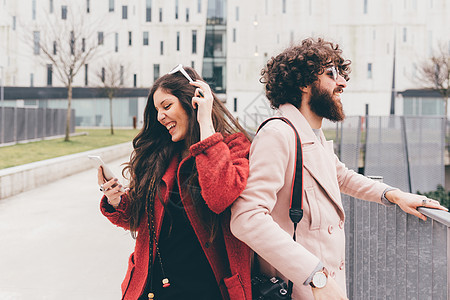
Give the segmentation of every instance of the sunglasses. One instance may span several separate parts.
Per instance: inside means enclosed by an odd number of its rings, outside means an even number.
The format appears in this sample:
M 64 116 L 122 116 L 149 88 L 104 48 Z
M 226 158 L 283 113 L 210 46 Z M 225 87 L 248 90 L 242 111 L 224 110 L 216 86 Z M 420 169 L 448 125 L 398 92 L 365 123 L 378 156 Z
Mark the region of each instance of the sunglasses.
M 339 73 L 336 67 L 334 66 L 330 67 L 329 67 L 325 69 L 325 70 L 330 77 L 332 77 L 336 82 L 338 79 Z
M 169 74 L 173 74 L 177 72 L 181 72 L 181 74 L 191 83 L 195 81 L 192 79 L 183 67 L 183 65 L 182 64 L 178 64 L 177 66 L 172 69 L 172 70 L 167 73 Z M 202 97 L 204 97 L 203 91 L 199 89 L 199 95 Z

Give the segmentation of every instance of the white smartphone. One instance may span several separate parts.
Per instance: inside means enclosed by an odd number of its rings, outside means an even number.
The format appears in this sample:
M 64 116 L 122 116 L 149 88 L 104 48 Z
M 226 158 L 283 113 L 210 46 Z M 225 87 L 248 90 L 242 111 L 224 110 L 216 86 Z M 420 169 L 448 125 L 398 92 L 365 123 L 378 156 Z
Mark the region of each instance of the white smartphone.
M 95 165 L 97 169 L 102 165 L 104 178 L 108 181 L 115 177 L 113 173 L 110 169 L 103 161 L 100 156 L 89 155 L 88 158 L 95 163 Z
M 104 178 L 108 181 L 114 178 L 115 178 L 115 176 L 111 170 L 103 161 L 100 156 L 90 155 L 88 155 L 88 157 L 95 165 L 97 169 L 101 166 L 103 170 L 103 174 Z M 125 190 L 122 188 L 119 190 L 123 192 Z

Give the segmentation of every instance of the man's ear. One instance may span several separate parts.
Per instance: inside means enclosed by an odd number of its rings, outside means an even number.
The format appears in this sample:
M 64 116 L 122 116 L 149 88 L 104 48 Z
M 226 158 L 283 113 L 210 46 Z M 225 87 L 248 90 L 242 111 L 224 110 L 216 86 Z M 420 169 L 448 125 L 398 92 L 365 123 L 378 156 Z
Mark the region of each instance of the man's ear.
M 310 92 L 310 86 L 306 86 L 304 87 L 300 87 L 300 91 L 304 94 L 305 94 Z

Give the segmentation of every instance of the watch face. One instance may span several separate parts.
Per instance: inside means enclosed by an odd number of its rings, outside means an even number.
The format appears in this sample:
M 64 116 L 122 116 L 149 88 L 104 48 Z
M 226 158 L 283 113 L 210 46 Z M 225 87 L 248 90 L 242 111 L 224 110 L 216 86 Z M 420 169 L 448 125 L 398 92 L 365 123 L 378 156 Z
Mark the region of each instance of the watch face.
M 327 281 L 327 276 L 322 272 L 317 272 L 313 277 L 312 282 L 316 288 L 322 288 L 326 285 Z

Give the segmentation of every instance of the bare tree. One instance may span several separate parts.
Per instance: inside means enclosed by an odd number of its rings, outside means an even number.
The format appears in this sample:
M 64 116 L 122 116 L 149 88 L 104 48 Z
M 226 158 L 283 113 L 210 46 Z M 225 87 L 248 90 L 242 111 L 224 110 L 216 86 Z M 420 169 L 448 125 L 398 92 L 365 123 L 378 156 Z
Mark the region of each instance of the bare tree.
M 125 72 L 129 68 L 127 68 L 117 60 L 113 59 L 109 59 L 103 63 L 103 66 L 99 72 L 97 72 L 97 77 L 101 83 L 101 87 L 104 91 L 109 100 L 110 120 L 110 127 L 111 135 L 114 135 L 113 116 L 113 98 L 120 94 L 120 90 L 124 85 Z
M 51 16 L 47 14 L 46 22 L 43 22 L 33 29 L 33 46 L 35 54 L 40 56 L 42 64 L 51 64 L 52 71 L 67 89 L 68 94 L 67 119 L 65 133 L 65 142 L 70 140 L 71 109 L 72 99 L 72 91 L 75 77 L 83 66 L 87 64 L 95 58 L 97 48 L 103 43 L 103 37 L 96 38 L 94 30 L 99 29 L 97 21 L 91 22 L 87 22 L 86 14 L 74 4 L 68 1 L 66 5 L 62 7 L 61 18 L 55 14 Z
M 419 78 L 421 81 L 423 86 L 430 88 L 439 92 L 442 97 L 444 104 L 445 117 L 447 118 L 448 106 L 448 99 L 450 95 L 450 49 L 441 44 L 431 57 L 425 61 L 420 65 L 418 69 L 419 73 Z

